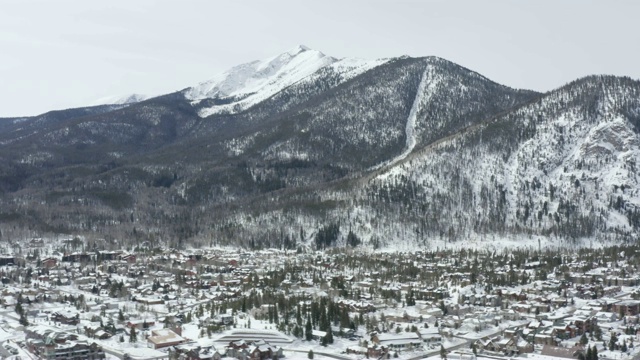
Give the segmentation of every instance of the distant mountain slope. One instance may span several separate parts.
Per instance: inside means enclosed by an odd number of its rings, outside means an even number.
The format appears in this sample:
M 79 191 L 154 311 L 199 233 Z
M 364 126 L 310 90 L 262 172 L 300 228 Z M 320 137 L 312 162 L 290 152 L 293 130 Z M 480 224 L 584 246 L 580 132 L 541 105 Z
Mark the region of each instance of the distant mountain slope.
M 101 114 L 113 111 L 122 108 L 122 105 L 99 105 L 89 107 L 50 111 L 41 115 L 35 116 L 11 118 L 0 118 L 0 130 L 6 129 L 7 131 L 16 130 L 20 130 L 26 126 L 34 129 L 41 126 L 54 124 L 58 122 L 81 117 Z
M 111 104 L 120 105 L 127 105 L 137 103 L 151 98 L 152 97 L 147 95 L 134 93 L 132 94 L 116 96 L 110 96 L 98 99 L 94 103 L 94 105 L 101 105 L 105 104 L 107 105 Z
M 290 247 L 309 242 L 322 227 L 332 224 L 340 226 L 336 244 L 343 244 L 350 230 L 367 245 L 402 244 L 409 246 L 492 237 L 546 236 L 573 241 L 580 238 L 622 240 L 634 239 L 640 225 L 637 168 L 639 152 L 640 90 L 639 82 L 625 78 L 596 76 L 584 78 L 545 94 L 508 88 L 458 65 L 436 57 L 416 58 L 403 57 L 379 60 L 336 59 L 301 46 L 274 58 L 241 65 L 193 88 L 131 104 L 67 110 L 30 118 L 0 120 L 0 215 L 3 233 L 18 236 L 35 231 L 41 234 L 80 233 L 122 241 L 160 241 L 172 244 L 214 242 L 252 246 L 265 245 Z

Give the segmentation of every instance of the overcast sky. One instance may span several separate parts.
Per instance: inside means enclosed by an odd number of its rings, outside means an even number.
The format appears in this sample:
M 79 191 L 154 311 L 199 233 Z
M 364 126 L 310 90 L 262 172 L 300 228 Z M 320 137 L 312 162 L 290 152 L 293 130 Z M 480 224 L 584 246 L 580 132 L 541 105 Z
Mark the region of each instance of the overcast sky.
M 541 1 L 484 1 L 320 0 L 267 1 L 112 0 L 104 1 L 70 0 L 0 0 L 0 116 L 34 115 L 51 110 L 87 105 L 107 96 L 135 93 L 162 94 L 192 86 L 238 64 L 277 55 L 301 44 L 338 58 L 349 57 L 371 58 L 436 55 L 460 64 L 507 86 L 546 91 L 588 74 L 615 74 L 640 79 L 640 1 Z

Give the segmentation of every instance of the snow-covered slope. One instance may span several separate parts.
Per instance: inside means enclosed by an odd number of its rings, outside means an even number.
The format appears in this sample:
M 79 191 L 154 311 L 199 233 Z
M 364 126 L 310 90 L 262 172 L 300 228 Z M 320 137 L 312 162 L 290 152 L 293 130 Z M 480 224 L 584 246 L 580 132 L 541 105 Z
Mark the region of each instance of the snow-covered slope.
M 341 204 L 324 214 L 321 223 L 344 224 L 367 244 L 398 250 L 409 250 L 416 247 L 472 247 L 497 248 L 521 246 L 551 247 L 601 245 L 636 240 L 640 231 L 640 137 L 640 82 L 625 78 L 594 76 L 578 80 L 501 114 L 473 125 L 406 154 L 406 149 L 386 166 L 361 179 L 321 191 L 312 191 L 319 204 Z M 305 228 L 308 232 L 317 231 L 317 218 L 303 213 L 276 210 L 271 213 L 264 212 L 249 222 L 246 216 L 235 219 L 247 231 L 263 232 L 264 224 L 279 223 L 295 224 L 291 228 Z M 437 100 L 427 100 L 431 85 L 424 84 L 424 74 L 413 101 L 412 112 L 424 113 L 438 104 Z M 432 124 L 447 118 L 430 116 L 414 118 L 410 115 L 406 124 L 417 130 L 421 122 Z M 446 78 L 440 77 L 434 85 L 452 98 L 456 88 L 441 87 Z M 424 101 L 427 111 L 415 107 Z M 407 148 L 412 145 L 407 131 Z
M 216 113 L 241 111 L 273 95 L 281 90 L 310 75 L 323 67 L 333 63 L 337 60 L 320 52 L 301 45 L 279 55 L 265 60 L 247 63 L 236 66 L 209 80 L 187 89 L 184 92 L 185 97 L 197 104 L 201 99 L 216 98 L 220 99 L 231 98 L 239 100 L 222 105 L 218 105 L 206 108 L 200 110 L 200 116 L 205 117 Z
M 215 99 L 220 100 L 216 104 L 200 106 L 198 115 L 205 117 L 220 113 L 233 113 L 244 110 L 263 101 L 288 87 L 301 81 L 308 81 L 312 82 L 323 76 L 328 72 L 338 77 L 337 83 L 343 82 L 384 63 L 388 60 L 337 59 L 302 45 L 274 57 L 264 60 L 250 62 L 236 66 L 199 85 L 184 90 L 184 96 L 191 101 L 194 106 L 198 106 L 205 99 Z M 325 73 L 319 74 L 320 69 L 325 69 Z
M 637 236 L 639 231 L 640 183 L 636 164 L 640 163 L 640 139 L 636 128 L 638 119 L 638 83 L 624 78 L 592 77 L 578 81 L 548 94 L 532 104 L 517 109 L 490 122 L 463 132 L 416 153 L 397 166 L 378 176 L 368 184 L 369 189 L 363 197 L 386 199 L 391 194 L 409 199 L 413 205 L 422 204 L 419 210 L 402 216 L 404 220 L 416 216 L 404 226 L 418 222 L 419 233 L 410 234 L 419 244 L 423 239 L 444 238 L 448 239 L 475 238 L 498 233 L 510 233 L 514 236 L 555 236 L 566 239 L 614 239 Z
M 339 77 L 338 83 L 345 82 L 376 67 L 387 63 L 391 59 L 379 59 L 371 60 L 355 58 L 345 58 L 337 61 L 328 66 L 323 69 L 334 74 Z M 304 80 L 315 81 L 315 79 L 323 75 L 318 72 Z

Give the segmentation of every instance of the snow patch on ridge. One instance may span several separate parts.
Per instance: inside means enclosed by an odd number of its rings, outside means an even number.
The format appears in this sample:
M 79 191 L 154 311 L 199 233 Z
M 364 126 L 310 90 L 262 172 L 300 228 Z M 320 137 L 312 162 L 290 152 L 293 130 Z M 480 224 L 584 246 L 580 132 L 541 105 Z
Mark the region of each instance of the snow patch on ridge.
M 353 78 L 383 64 L 387 63 L 391 59 L 382 59 L 370 60 L 355 58 L 344 58 L 328 66 L 332 70 L 336 73 L 340 74 L 342 83 Z
M 386 166 L 390 167 L 405 159 L 413 150 L 416 144 L 416 140 L 415 127 L 418 114 L 420 113 L 429 102 L 433 95 L 439 81 L 434 72 L 432 66 L 428 65 L 423 74 L 411 109 L 407 121 L 405 130 L 406 138 L 406 144 L 402 153 L 392 159 L 370 168 L 370 170 L 376 170 Z
M 123 95 L 117 96 L 110 96 L 101 98 L 95 101 L 91 104 L 92 106 L 105 105 L 128 105 L 140 102 L 152 97 L 147 95 L 142 94 L 138 94 L 134 93 L 135 94 L 130 94 L 122 96 Z

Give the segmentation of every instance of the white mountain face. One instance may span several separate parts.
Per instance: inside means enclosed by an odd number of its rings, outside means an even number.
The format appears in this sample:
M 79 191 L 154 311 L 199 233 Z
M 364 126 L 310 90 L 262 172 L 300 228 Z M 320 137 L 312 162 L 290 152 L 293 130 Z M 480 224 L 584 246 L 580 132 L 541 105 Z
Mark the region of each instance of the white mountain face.
M 387 61 L 377 60 L 344 59 L 340 60 L 304 46 L 300 45 L 282 54 L 265 60 L 255 61 L 239 65 L 224 72 L 207 81 L 185 90 L 184 94 L 187 99 L 191 100 L 193 105 L 198 105 L 203 99 L 226 99 L 225 103 L 201 108 L 198 114 L 202 117 L 220 113 L 234 113 L 245 110 L 276 94 L 285 88 L 303 80 L 313 81 L 320 69 L 327 68 L 331 72 L 340 74 L 340 81 L 345 81 Z
M 140 102 L 146 100 L 150 98 L 150 96 L 142 94 L 132 93 L 134 94 L 122 95 L 110 96 L 101 98 L 93 102 L 91 105 L 95 106 L 100 105 L 128 105 Z

